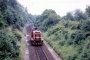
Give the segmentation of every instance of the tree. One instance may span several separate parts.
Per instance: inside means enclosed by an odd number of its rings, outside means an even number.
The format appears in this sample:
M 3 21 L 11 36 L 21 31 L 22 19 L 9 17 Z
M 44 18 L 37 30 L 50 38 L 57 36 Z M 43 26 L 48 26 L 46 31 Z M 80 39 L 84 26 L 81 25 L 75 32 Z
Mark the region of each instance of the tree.
M 71 12 L 68 12 L 66 16 L 66 19 L 69 20 L 74 20 L 74 18 Z
M 17 4 L 18 4 L 16 0 L 9 0 L 8 3 L 8 5 L 13 7 L 14 8 L 15 8 Z
M 75 20 L 79 20 L 77 21 L 84 19 L 82 20 L 86 20 L 87 19 L 87 15 L 83 12 L 80 10 L 79 9 L 75 10 L 75 12 L 74 16 Z
M 17 43 L 17 39 L 13 34 L 11 35 L 10 36 L 10 32 L 6 30 L 0 30 L 0 60 L 6 60 L 11 59 L 12 60 L 16 60 L 16 59 L 19 55 L 19 47 Z
M 90 6 L 87 6 L 86 8 L 86 12 L 90 18 Z
M 52 26 L 56 24 L 60 21 L 60 16 L 57 15 L 55 11 L 50 9 L 51 10 L 47 10 L 47 8 L 41 15 L 36 18 L 36 22 L 35 23 L 36 27 L 40 27 L 41 30 L 45 31 Z
M 0 0 L 0 11 L 4 13 L 7 8 L 7 0 Z
M 86 33 L 88 31 L 89 33 L 90 29 L 90 21 L 83 21 L 82 23 L 81 30 L 85 31 Z

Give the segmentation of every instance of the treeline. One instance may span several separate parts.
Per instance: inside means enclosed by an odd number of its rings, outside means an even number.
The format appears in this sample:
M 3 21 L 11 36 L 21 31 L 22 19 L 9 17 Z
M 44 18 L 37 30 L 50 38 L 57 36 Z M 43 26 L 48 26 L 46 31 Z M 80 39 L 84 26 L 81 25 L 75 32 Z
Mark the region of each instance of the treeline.
M 36 18 L 35 25 L 37 28 L 39 26 L 41 30 L 45 31 L 50 27 L 53 25 L 57 24 L 57 22 L 59 22 L 61 20 L 66 20 L 77 21 L 86 20 L 90 20 L 90 13 L 89 15 L 90 11 L 89 13 L 90 7 L 90 6 L 87 6 L 85 12 L 84 12 L 79 9 L 74 10 L 76 11 L 71 12 L 67 12 L 65 16 L 61 17 L 58 15 L 57 15 L 55 11 L 50 9 L 48 10 L 47 8 L 40 16 L 39 14 Z M 43 28 L 43 26 L 44 26 L 44 27 Z
M 85 12 L 84 12 L 79 9 L 74 10 L 76 11 L 71 12 L 67 12 L 66 16 L 61 17 L 65 20 L 70 20 L 74 21 L 85 20 L 90 19 L 90 14 L 89 9 L 90 11 L 90 6 L 87 6 L 85 10 Z
M 60 20 L 60 16 L 56 14 L 56 12 L 55 11 L 50 9 L 51 10 L 47 10 L 47 8 L 41 15 L 36 17 L 35 26 L 38 27 L 43 31 L 47 31 L 48 28 L 52 27 L 52 26 L 57 24 Z
M 29 14 L 28 15 L 27 8 L 23 7 L 22 5 L 17 2 L 17 0 L 0 0 L 0 60 L 18 60 L 18 59 L 20 52 L 20 48 L 19 50 L 20 46 L 16 43 L 22 39 L 20 38 L 22 38 L 20 34 L 15 31 L 15 29 L 19 29 L 17 30 L 22 31 L 22 28 L 20 27 L 24 27 L 24 26 L 27 22 L 28 24 L 32 23 L 35 18 L 34 19 L 33 15 Z M 10 31 L 8 28 L 9 26 L 11 29 Z
M 15 25 L 17 27 L 21 26 L 24 27 L 25 23 L 30 23 L 28 24 L 32 23 L 35 18 L 32 16 L 34 15 L 28 14 L 27 9 L 28 8 L 26 8 L 21 5 L 15 0 L 1 0 L 0 3 L 0 21 L 1 25 L 0 26 L 8 26 Z
M 90 54 L 90 6 L 87 6 L 84 13 L 83 11 L 82 11 L 78 9 L 73 12 L 68 12 L 66 15 L 66 16 L 61 17 L 54 12 L 56 11 L 50 10 L 52 9 L 46 10 L 45 10 L 41 15 L 36 18 L 36 27 L 40 26 L 38 27 L 43 31 L 43 35 L 45 39 L 61 57 L 65 60 L 90 60 L 90 56 L 89 58 Z

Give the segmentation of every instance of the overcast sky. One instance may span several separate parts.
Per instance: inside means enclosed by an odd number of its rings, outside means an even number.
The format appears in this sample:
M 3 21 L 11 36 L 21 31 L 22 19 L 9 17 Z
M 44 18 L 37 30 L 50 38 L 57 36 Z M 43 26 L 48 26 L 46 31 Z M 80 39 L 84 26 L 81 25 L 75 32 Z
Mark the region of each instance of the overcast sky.
M 33 15 L 38 15 L 42 14 L 45 9 L 51 9 L 57 11 L 55 12 L 61 16 L 65 15 L 66 13 L 70 11 L 74 11 L 75 9 L 79 9 L 83 11 L 85 11 L 86 5 L 90 5 L 90 0 L 16 0 L 20 3 L 22 4 L 20 5 L 24 5 L 22 6 L 27 7 L 29 13 L 31 13 Z

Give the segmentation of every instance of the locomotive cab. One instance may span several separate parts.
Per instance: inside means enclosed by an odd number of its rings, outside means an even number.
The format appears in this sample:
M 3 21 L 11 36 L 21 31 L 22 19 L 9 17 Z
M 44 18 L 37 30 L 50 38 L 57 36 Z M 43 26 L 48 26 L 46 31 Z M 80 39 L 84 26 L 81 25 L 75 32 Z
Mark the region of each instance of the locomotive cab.
M 34 45 L 42 45 L 43 43 L 43 41 L 41 37 L 41 31 L 40 31 L 36 29 L 32 31 L 31 34 L 31 44 Z

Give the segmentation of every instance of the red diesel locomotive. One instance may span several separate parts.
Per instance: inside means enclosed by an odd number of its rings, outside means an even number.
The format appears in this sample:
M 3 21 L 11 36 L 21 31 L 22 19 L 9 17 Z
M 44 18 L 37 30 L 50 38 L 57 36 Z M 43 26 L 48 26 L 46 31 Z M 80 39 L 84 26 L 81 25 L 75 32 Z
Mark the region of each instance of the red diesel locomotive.
M 30 41 L 32 45 L 43 45 L 43 39 L 42 41 L 41 31 L 36 28 L 32 29 L 32 31 L 30 33 L 30 37 L 31 37 Z

